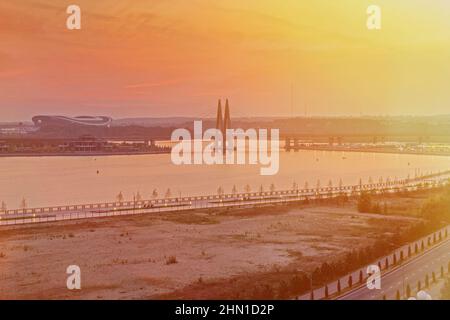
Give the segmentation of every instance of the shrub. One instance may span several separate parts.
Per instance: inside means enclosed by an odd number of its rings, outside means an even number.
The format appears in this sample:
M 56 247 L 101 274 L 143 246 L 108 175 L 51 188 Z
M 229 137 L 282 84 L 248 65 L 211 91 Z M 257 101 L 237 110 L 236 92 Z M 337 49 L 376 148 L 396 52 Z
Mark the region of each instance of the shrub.
M 362 213 L 366 212 L 366 213 L 371 211 L 372 207 L 372 199 L 369 193 L 363 192 L 360 197 L 358 201 L 358 212 Z
M 169 256 L 166 260 L 166 265 L 174 264 L 178 263 L 176 256 Z

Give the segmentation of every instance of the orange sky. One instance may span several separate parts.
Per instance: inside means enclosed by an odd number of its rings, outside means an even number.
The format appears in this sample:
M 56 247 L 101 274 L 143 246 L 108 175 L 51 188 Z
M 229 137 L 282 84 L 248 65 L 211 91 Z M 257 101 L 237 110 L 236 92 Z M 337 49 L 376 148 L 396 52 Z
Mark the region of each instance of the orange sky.
M 294 92 L 294 115 L 303 115 L 306 105 L 309 114 L 322 115 L 361 114 L 427 114 L 450 113 L 450 80 L 450 1 L 444 0 L 401 0 L 341 0 L 337 1 L 321 0 L 308 1 L 296 0 L 86 0 L 67 1 L 57 0 L 14 0 L 0 3 L 0 120 L 28 120 L 35 114 L 93 115 L 98 114 L 120 117 L 141 116 L 214 116 L 216 100 L 221 97 L 230 97 L 233 116 L 248 116 L 291 115 L 291 86 Z M 379 4 L 383 10 L 382 31 L 369 31 L 366 27 L 366 9 L 369 4 Z M 66 30 L 66 7 L 74 2 L 82 8 L 82 31 Z

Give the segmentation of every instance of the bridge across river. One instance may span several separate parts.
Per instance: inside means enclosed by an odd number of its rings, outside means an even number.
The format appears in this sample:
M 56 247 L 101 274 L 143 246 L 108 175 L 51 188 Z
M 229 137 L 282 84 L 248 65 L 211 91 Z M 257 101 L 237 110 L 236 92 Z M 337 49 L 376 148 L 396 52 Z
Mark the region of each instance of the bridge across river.
M 227 207 L 254 207 L 275 204 L 332 198 L 342 195 L 357 196 L 364 192 L 383 193 L 391 193 L 399 191 L 412 191 L 421 188 L 432 188 L 449 183 L 450 171 L 439 173 L 418 178 L 379 183 L 308 189 L 296 189 L 276 191 L 240 193 L 232 194 L 210 195 L 136 201 L 110 202 L 106 203 L 86 204 L 7 210 L 0 210 L 0 226 L 52 222 L 57 221 L 81 219 L 139 214 L 146 214 L 183 211 L 198 209 L 220 208 Z

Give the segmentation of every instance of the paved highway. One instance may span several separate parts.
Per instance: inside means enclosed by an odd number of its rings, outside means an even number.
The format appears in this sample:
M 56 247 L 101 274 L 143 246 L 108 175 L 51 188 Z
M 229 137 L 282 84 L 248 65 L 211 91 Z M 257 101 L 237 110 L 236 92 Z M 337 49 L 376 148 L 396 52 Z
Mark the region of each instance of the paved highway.
M 446 275 L 448 272 L 448 264 L 450 261 L 450 237 L 445 235 L 450 233 L 450 226 L 447 226 L 431 234 L 420 238 L 413 242 L 398 248 L 386 256 L 381 257 L 370 264 L 381 266 L 382 273 L 381 282 L 381 290 L 370 290 L 366 288 L 367 269 L 367 265 L 352 272 L 344 276 L 339 279 L 342 294 L 339 295 L 339 299 L 363 299 L 361 300 L 382 299 L 385 294 L 387 299 L 396 299 L 397 289 L 403 297 L 409 282 L 412 294 L 416 294 L 418 281 L 420 280 L 422 289 L 425 283 L 425 276 L 428 273 L 431 284 L 432 276 L 432 272 L 435 272 L 436 278 L 440 277 L 440 269 L 442 265 Z M 335 298 L 338 294 L 338 279 L 326 285 L 328 288 L 329 298 Z M 314 299 L 322 299 L 327 298 L 325 295 L 325 287 L 314 288 Z M 297 298 L 301 300 L 307 300 L 311 299 L 311 293 L 309 292 Z M 363 284 L 359 283 L 359 278 L 361 271 L 363 275 Z M 352 281 L 351 289 L 349 285 L 349 279 L 351 275 Z M 386 268 L 386 260 L 388 263 L 388 268 Z M 409 252 L 412 254 L 409 258 Z M 417 246 L 418 252 L 415 251 Z
M 418 291 L 418 282 L 421 281 L 421 288 L 426 291 L 425 284 L 425 278 L 427 274 L 431 285 L 432 281 L 432 273 L 434 272 L 437 279 L 441 277 L 441 267 L 443 267 L 446 276 L 449 272 L 448 268 L 450 261 L 450 238 L 432 248 L 421 255 L 411 260 L 407 261 L 402 265 L 382 275 L 381 280 L 381 289 L 370 290 L 365 286 L 345 294 L 338 299 L 341 300 L 379 300 L 386 296 L 386 299 L 396 299 L 397 289 L 400 293 L 401 299 L 407 299 L 406 292 L 407 285 L 409 284 L 411 289 L 411 296 L 415 296 Z M 434 299 L 439 299 L 439 297 L 431 297 Z

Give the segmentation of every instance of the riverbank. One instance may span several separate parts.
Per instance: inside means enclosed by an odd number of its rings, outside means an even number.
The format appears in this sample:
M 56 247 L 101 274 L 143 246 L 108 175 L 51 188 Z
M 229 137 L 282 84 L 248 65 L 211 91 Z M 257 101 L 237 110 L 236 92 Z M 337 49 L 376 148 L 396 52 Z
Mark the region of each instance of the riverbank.
M 390 154 L 420 155 L 429 156 L 450 156 L 450 152 L 426 152 L 412 151 L 408 150 L 404 151 L 397 150 L 373 148 L 355 148 L 333 147 L 330 146 L 326 147 L 320 147 L 299 147 L 295 149 L 291 148 L 291 151 L 286 150 L 286 152 L 293 152 L 301 150 L 306 151 L 321 151 L 344 152 L 352 152 L 367 153 Z
M 328 202 L 275 206 L 252 209 L 220 209 L 121 217 L 100 218 L 87 221 L 62 221 L 43 226 L 6 227 L 0 235 L 0 257 L 2 265 L 0 272 L 0 298 L 12 299 L 212 299 L 251 298 L 257 290 L 267 287 L 277 290 L 283 281 L 289 281 L 293 274 L 311 272 L 323 263 L 344 257 L 350 251 L 370 246 L 377 241 L 421 223 L 420 208 L 425 200 L 434 194 L 431 190 L 407 195 L 389 196 L 379 200 L 388 203 L 388 214 L 357 213 L 355 199 L 341 205 Z M 81 268 L 81 291 L 69 291 L 66 287 L 66 267 L 74 264 Z
M 129 155 L 131 156 L 136 155 L 168 154 L 170 154 L 172 150 L 168 149 L 166 150 L 155 151 L 115 152 L 50 152 L 28 153 L 0 153 L 0 158 L 13 157 L 53 157 L 62 156 L 60 157 L 68 156 L 72 157 L 93 156 L 106 156 Z M 316 146 L 314 147 L 302 147 L 292 148 L 289 150 L 285 149 L 286 152 L 293 152 L 302 150 L 305 151 L 321 151 L 344 152 L 374 153 L 383 154 L 401 154 L 412 155 L 435 156 L 450 156 L 450 151 L 446 152 L 442 152 L 438 151 L 434 152 L 426 152 L 412 151 L 408 150 L 404 151 L 387 149 L 373 148 L 354 148 L 332 147 L 331 146 L 323 147 Z
M 170 154 L 171 150 L 162 150 L 158 151 L 151 151 L 119 152 L 56 152 L 42 153 L 44 152 L 36 153 L 0 153 L 0 158 L 5 157 L 3 158 L 20 157 L 69 157 L 102 156 L 114 156 L 131 155 L 129 156 L 137 155 L 141 155 L 164 154 Z

